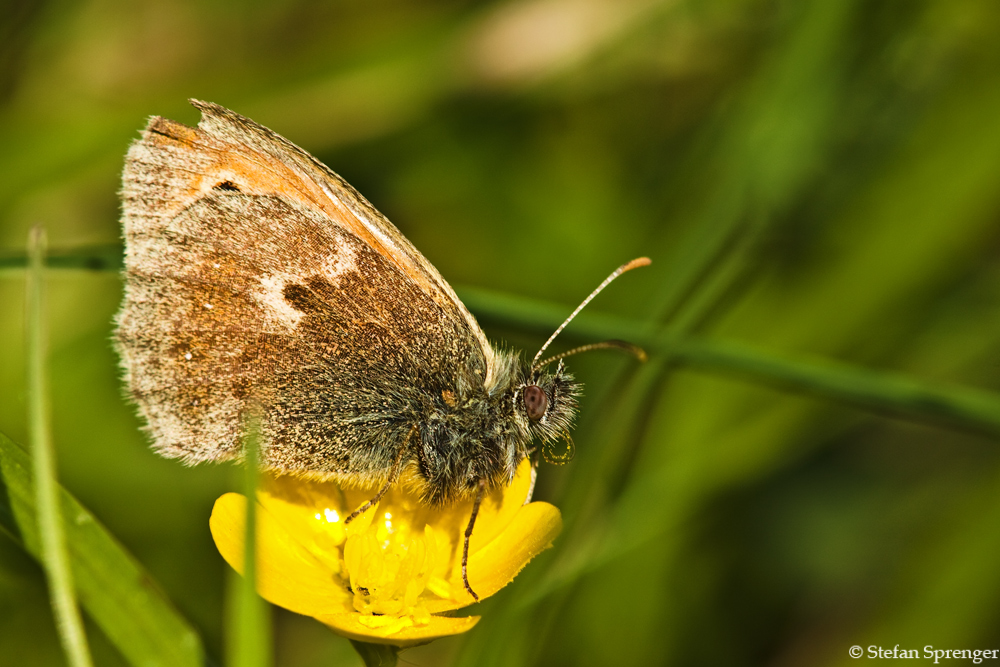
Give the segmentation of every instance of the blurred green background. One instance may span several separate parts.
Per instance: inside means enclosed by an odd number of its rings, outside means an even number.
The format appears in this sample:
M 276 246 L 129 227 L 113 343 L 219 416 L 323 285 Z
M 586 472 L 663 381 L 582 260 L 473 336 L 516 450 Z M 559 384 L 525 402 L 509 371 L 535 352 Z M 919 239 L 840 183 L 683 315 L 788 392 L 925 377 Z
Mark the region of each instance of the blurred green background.
M 623 0 L 254 2 L 6 0 L 0 6 L 0 253 L 21 253 L 31 224 L 42 222 L 55 250 L 118 243 L 118 180 L 126 147 L 153 114 L 195 124 L 189 96 L 217 102 L 276 130 L 329 164 L 383 211 L 452 283 L 555 302 L 569 312 L 615 265 L 648 254 L 654 266 L 625 276 L 594 302 L 591 310 L 771 351 L 824 356 L 938 382 L 1000 391 L 1000 4 L 987 0 Z M 573 464 L 543 468 L 538 496 L 560 505 L 567 523 L 562 537 L 509 587 L 476 609 L 485 617 L 473 631 L 402 654 L 413 665 L 850 665 L 849 646 L 1000 648 L 1000 459 L 995 438 L 883 416 L 685 365 L 660 354 L 644 365 L 599 351 L 569 364 L 586 385 Z M 226 567 L 211 542 L 207 520 L 214 498 L 240 483 L 230 466 L 188 468 L 152 455 L 122 394 L 109 336 L 122 285 L 113 271 L 52 270 L 49 299 L 54 427 L 61 480 L 142 563 L 200 635 L 213 663 L 224 661 Z M 63 665 L 40 566 L 0 534 L 0 664 Z M 26 442 L 23 271 L 0 270 L 0 432 Z M 360 665 L 349 644 L 312 619 L 274 610 L 276 664 L 290 667 Z M 546 335 L 495 316 L 482 319 L 488 335 L 533 354 Z M 89 633 L 98 664 L 125 665 L 122 657 L 91 623 Z M 570 328 L 556 349 L 579 342 Z

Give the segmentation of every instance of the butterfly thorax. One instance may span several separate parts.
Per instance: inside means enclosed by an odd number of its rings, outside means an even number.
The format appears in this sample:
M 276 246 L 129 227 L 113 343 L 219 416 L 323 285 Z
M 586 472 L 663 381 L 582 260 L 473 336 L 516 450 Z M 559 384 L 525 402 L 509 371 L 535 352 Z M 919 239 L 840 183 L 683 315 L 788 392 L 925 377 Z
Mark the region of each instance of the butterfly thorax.
M 532 371 L 529 365 L 511 352 L 501 351 L 495 355 L 491 387 L 482 384 L 444 390 L 422 416 L 417 441 L 411 448 L 424 486 L 421 490 L 426 502 L 436 504 L 474 495 L 482 479 L 491 488 L 509 484 L 519 464 L 533 453 L 533 443 L 553 441 L 567 436 L 576 414 L 576 398 L 581 388 L 561 364 L 555 372 Z M 545 410 L 533 412 L 525 400 L 525 393 L 531 386 L 544 393 Z

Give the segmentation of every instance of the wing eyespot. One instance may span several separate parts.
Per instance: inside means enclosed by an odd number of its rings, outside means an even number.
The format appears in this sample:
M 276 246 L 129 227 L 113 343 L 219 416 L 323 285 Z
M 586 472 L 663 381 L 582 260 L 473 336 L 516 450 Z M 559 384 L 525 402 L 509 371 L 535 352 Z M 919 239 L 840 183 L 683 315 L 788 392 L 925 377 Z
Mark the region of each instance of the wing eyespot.
M 216 191 L 233 192 L 242 192 L 237 185 L 231 181 L 225 180 L 227 181 L 222 181 L 214 185 L 212 189 Z

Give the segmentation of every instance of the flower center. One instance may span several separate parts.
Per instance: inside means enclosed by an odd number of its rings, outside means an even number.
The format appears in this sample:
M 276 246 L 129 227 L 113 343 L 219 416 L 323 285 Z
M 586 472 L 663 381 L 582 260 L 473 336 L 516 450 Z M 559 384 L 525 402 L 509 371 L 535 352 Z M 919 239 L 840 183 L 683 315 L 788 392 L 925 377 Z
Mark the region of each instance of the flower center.
M 340 575 L 348 581 L 352 592 L 354 609 L 363 615 L 399 617 L 408 616 L 418 625 L 426 624 L 430 617 L 421 596 L 428 587 L 433 594 L 450 593 L 448 584 L 432 570 L 447 547 L 447 536 L 437 535 L 431 525 L 424 525 L 422 530 L 406 522 L 393 522 L 391 513 L 385 512 L 376 515 L 368 526 L 348 527 L 348 536 L 343 547 L 343 568 Z

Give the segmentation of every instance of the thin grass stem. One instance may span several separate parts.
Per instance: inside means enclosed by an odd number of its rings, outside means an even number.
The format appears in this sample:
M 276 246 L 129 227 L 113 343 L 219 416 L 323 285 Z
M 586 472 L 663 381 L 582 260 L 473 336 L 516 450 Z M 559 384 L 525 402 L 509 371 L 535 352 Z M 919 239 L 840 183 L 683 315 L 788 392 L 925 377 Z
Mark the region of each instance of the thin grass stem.
M 260 444 L 260 423 L 259 410 L 251 409 L 244 438 L 244 492 L 247 497 L 244 542 L 244 570 L 230 621 L 231 633 L 231 651 L 229 664 L 233 667 L 269 667 L 272 662 L 272 644 L 269 607 L 256 591 L 256 491 L 259 480 Z
M 26 307 L 28 372 L 27 376 L 28 424 L 33 463 L 38 525 L 41 545 L 41 560 L 47 577 L 59 638 L 71 667 L 90 667 L 92 663 L 81 616 L 78 608 L 66 549 L 59 503 L 54 454 L 50 429 L 46 360 L 47 344 L 45 325 L 45 308 L 44 261 L 46 241 L 44 231 L 39 225 L 29 232 Z
M 350 640 L 352 646 L 365 663 L 366 667 L 396 667 L 398 660 L 398 656 L 399 648 L 391 645 L 379 644 Z

